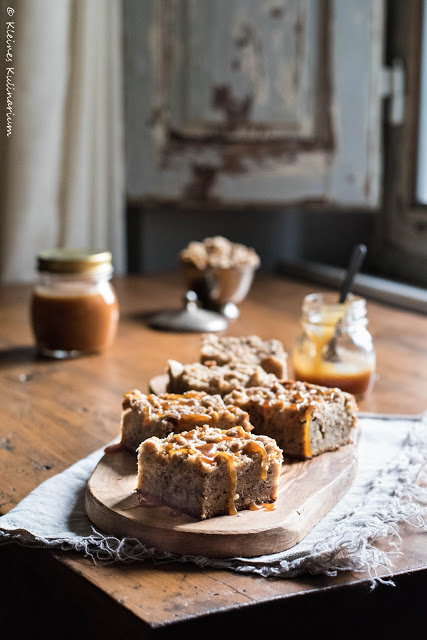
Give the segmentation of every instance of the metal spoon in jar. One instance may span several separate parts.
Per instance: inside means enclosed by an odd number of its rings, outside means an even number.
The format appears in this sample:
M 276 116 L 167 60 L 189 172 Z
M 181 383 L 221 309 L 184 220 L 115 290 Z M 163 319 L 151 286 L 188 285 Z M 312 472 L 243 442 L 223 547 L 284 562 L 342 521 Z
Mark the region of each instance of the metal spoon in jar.
M 347 273 L 340 291 L 339 302 L 340 304 L 344 304 L 350 291 L 355 277 L 359 271 L 367 253 L 367 247 L 363 244 L 358 244 L 353 250 Z M 322 359 L 329 361 L 336 362 L 340 360 L 337 350 L 337 340 L 341 334 L 341 329 L 342 319 L 340 318 L 337 323 L 334 332 L 334 334 L 330 341 L 326 344 L 322 351 Z

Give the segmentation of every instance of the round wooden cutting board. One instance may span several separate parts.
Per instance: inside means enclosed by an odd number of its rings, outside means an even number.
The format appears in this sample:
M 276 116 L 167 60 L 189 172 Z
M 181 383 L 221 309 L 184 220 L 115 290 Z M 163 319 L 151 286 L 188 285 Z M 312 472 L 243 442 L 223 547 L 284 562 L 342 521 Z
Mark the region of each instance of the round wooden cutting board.
M 331 509 L 348 490 L 355 476 L 357 468 L 357 445 L 349 444 L 337 451 L 325 453 L 308 461 L 294 462 L 290 461 L 283 464 L 279 484 L 279 493 L 274 510 L 241 511 L 236 515 L 222 516 L 200 521 L 167 507 L 140 506 L 135 492 L 137 465 L 136 457 L 124 451 L 105 453 L 95 469 L 87 485 L 86 498 L 86 509 L 88 517 L 102 531 L 111 535 L 136 538 L 146 545 L 164 551 L 180 554 L 222 558 L 233 557 L 252 557 L 279 552 L 291 548 L 303 539 L 307 534 Z

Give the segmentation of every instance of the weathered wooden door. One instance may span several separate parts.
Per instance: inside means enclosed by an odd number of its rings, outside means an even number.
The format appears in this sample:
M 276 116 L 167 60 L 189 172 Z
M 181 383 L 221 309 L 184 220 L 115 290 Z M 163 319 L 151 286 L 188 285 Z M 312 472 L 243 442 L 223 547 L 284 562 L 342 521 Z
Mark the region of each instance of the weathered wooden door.
M 200 202 L 228 206 L 253 205 L 316 205 L 373 208 L 379 205 L 381 188 L 382 43 L 384 15 L 383 0 L 125 0 L 127 195 L 130 202 L 158 201 L 182 204 Z

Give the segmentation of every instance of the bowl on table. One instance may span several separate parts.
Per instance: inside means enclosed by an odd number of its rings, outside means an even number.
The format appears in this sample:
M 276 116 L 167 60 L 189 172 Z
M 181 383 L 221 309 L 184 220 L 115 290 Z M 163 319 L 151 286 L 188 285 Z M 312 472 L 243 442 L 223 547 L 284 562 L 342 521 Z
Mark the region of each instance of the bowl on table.
M 187 289 L 195 294 L 199 303 L 203 308 L 219 312 L 231 320 L 240 316 L 240 312 L 238 306 L 247 296 L 253 283 L 256 267 L 251 265 L 235 267 L 208 267 L 201 269 L 190 263 L 182 261 L 181 268 Z

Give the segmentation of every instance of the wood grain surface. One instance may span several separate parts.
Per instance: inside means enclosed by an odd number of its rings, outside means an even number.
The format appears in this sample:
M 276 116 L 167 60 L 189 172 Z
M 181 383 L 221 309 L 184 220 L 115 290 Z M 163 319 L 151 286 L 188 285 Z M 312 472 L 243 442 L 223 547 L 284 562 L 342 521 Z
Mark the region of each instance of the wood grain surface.
M 1 604 L 24 625 L 19 604 L 25 602 L 28 623 L 34 631 L 38 619 L 45 637 L 64 638 L 64 619 L 74 634 L 69 637 L 121 638 L 124 628 L 142 638 L 175 637 L 178 630 L 188 639 L 193 631 L 233 629 L 234 620 L 243 634 L 266 619 L 273 622 L 286 619 L 287 632 L 298 632 L 303 618 L 305 630 L 327 621 L 325 612 L 333 610 L 337 620 L 358 611 L 354 629 L 364 634 L 368 613 L 370 630 L 376 618 L 382 629 L 398 613 L 407 622 L 421 619 L 426 612 L 425 598 L 420 601 L 422 579 L 427 580 L 427 540 L 424 533 L 402 525 L 401 553 L 393 558 L 391 570 L 395 583 L 404 585 L 403 590 L 380 586 L 371 593 L 368 574 L 343 571 L 336 576 L 307 576 L 279 580 L 173 563 L 157 565 L 151 562 L 124 564 L 103 563 L 76 553 L 0 547 Z M 35 350 L 29 319 L 30 286 L 0 286 L 0 513 L 6 513 L 42 482 L 118 436 L 123 393 L 135 388 L 146 389 L 150 379 L 164 371 L 168 357 L 187 363 L 197 358 L 201 336 L 157 331 L 147 328 L 147 317 L 164 308 L 181 308 L 184 285 L 176 275 L 164 274 L 154 276 L 115 278 L 121 314 L 117 340 L 109 352 L 71 361 L 53 361 L 39 358 Z M 361 411 L 407 414 L 418 414 L 426 410 L 427 366 L 427 322 L 424 316 L 368 301 L 369 328 L 376 344 L 378 366 L 376 383 L 372 393 L 358 404 Z M 301 305 L 304 295 L 323 288 L 259 273 L 247 299 L 240 305 L 241 317 L 228 325 L 227 335 L 255 334 L 281 339 L 289 352 L 298 333 Z M 393 601 L 393 607 L 381 607 L 381 594 Z M 95 633 L 85 637 L 82 627 Z M 387 566 L 381 574 L 390 575 Z

